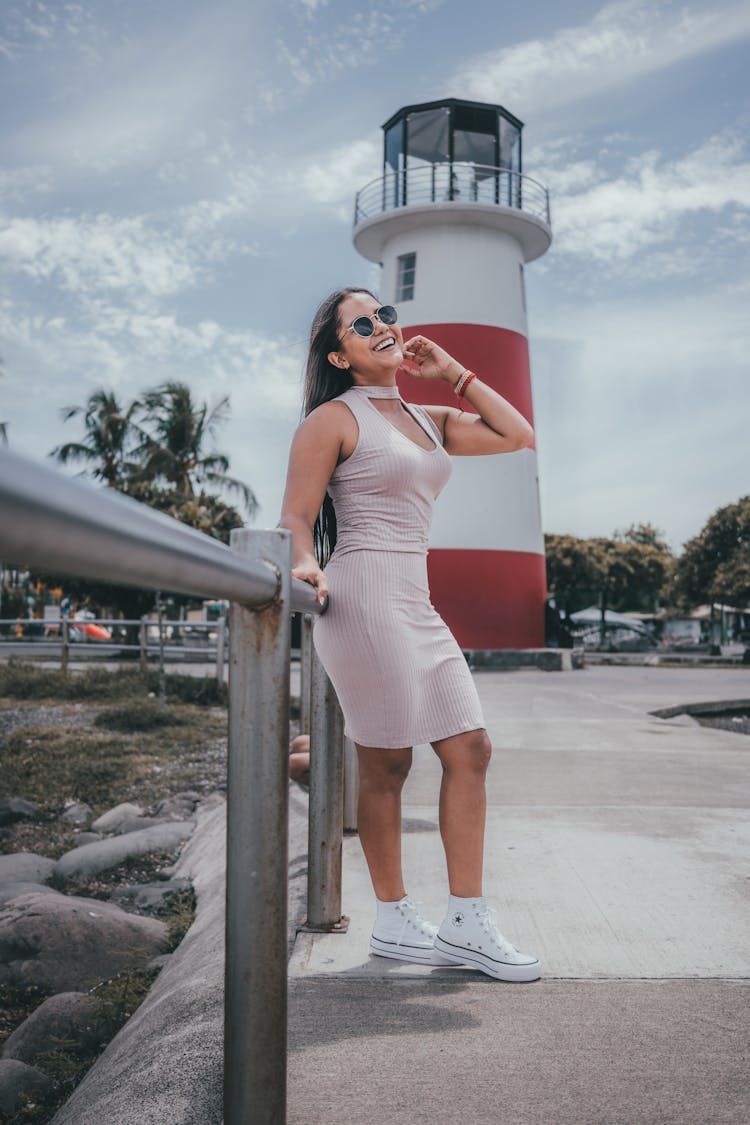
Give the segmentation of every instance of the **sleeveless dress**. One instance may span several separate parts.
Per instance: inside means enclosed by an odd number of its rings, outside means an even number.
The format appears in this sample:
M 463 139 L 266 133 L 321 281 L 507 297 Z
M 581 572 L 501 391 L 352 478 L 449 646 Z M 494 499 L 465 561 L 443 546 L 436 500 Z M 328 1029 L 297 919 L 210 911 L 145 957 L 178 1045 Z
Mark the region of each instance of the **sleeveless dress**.
M 485 726 L 479 698 L 463 654 L 448 628 L 431 603 L 427 577 L 427 548 L 434 501 L 451 475 L 451 459 L 442 446 L 441 432 L 421 406 L 403 403 L 434 444 L 425 450 L 394 427 L 370 400 L 377 398 L 401 398 L 397 387 L 352 387 L 337 397 L 354 414 L 360 434 L 353 453 L 333 471 L 328 488 L 337 515 L 337 543 L 326 568 L 330 597 L 328 611 L 314 622 L 312 641 L 335 689 L 344 714 L 345 734 L 363 747 L 402 748 L 430 742 Z

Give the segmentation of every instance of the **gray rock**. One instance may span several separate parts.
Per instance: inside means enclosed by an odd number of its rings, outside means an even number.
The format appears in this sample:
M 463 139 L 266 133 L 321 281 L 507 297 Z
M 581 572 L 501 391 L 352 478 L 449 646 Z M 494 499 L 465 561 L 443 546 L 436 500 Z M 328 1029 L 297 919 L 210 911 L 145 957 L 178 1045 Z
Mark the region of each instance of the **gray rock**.
M 151 808 L 153 815 L 166 819 L 187 819 L 193 812 L 200 798 L 200 794 L 194 791 L 185 791 L 174 796 L 157 801 Z
M 116 835 L 123 835 L 149 827 L 154 825 L 163 823 L 170 819 L 165 817 L 161 818 L 143 816 L 139 817 L 131 817 L 121 822 L 116 831 Z
M 101 840 L 72 849 L 63 855 L 54 866 L 54 877 L 68 880 L 85 878 L 118 865 L 130 856 L 171 849 L 190 836 L 195 826 L 192 821 L 162 823 L 143 830 Z
M 130 817 L 143 815 L 144 810 L 141 806 L 126 802 L 118 805 L 107 811 L 100 816 L 91 824 L 91 828 L 98 832 L 114 832 L 122 821 Z
M 181 892 L 190 890 L 192 885 L 189 879 L 178 879 L 158 883 L 123 886 L 114 890 L 110 896 L 110 900 L 115 902 L 124 909 L 131 908 L 142 911 L 153 912 L 165 907 L 172 896 Z
M 30 893 L 43 893 L 54 894 L 59 893 L 53 888 L 44 884 L 39 884 L 28 881 L 19 881 L 0 884 L 0 906 L 14 898 L 20 895 Z
M 164 951 L 167 940 L 167 926 L 160 920 L 129 914 L 110 902 L 61 894 L 32 893 L 16 897 L 0 909 L 0 980 L 21 984 L 33 983 L 56 992 L 87 989 L 100 980 L 113 976 L 125 967 L 144 964 L 146 960 Z
M 37 1069 L 15 1059 L 0 1059 L 0 1113 L 5 1121 L 22 1109 L 24 1102 L 23 1095 L 27 1095 L 33 1102 L 44 1096 L 52 1089 L 52 1081 Z
M 16 1028 L 7 1040 L 1 1053 L 3 1058 L 17 1059 L 29 1065 L 37 1064 L 44 1067 L 43 1055 L 60 1047 L 62 1042 L 87 1051 L 103 1043 L 112 1030 L 111 1021 L 107 1018 L 105 1006 L 95 996 L 81 992 L 63 992 L 46 999 Z
M 102 837 L 99 833 L 93 832 L 81 832 L 74 838 L 73 847 L 77 848 L 90 843 L 96 842 L 102 839 Z
M 0 885 L 11 882 L 23 881 L 42 884 L 48 882 L 55 867 L 55 861 L 47 857 L 28 852 L 19 852 L 6 855 L 0 855 Z
M 20 797 L 8 797 L 0 799 L 0 826 L 6 826 L 22 819 L 33 819 L 41 813 L 39 806 Z
M 60 815 L 60 820 L 77 826 L 87 824 L 91 817 L 92 813 L 91 807 L 86 803 L 73 802 L 65 808 L 65 811 Z

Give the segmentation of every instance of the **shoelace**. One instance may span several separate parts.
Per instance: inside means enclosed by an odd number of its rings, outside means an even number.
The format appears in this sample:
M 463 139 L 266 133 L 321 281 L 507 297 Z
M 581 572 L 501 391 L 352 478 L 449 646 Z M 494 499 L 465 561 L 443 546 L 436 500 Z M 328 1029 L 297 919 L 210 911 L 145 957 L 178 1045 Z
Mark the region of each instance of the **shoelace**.
M 512 944 L 502 935 L 497 927 L 497 915 L 495 909 L 488 907 L 478 912 L 479 923 L 505 955 L 514 954 L 518 952 Z
M 425 936 L 433 941 L 438 929 L 423 918 L 422 918 L 417 908 L 423 902 L 419 901 L 415 902 L 408 898 L 403 904 L 404 910 L 404 914 L 401 927 L 396 944 L 400 945 L 406 929 L 410 922 Z M 413 911 L 413 917 L 409 912 Z

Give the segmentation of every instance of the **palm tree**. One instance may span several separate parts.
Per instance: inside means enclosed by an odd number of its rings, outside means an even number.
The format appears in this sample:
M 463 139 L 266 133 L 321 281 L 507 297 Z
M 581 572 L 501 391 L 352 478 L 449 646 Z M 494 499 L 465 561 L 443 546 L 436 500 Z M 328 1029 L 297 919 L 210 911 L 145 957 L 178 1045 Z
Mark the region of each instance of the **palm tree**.
M 71 461 L 85 461 L 91 468 L 92 476 L 106 482 L 107 486 L 123 489 L 136 467 L 129 457 L 136 429 L 133 419 L 138 407 L 136 401 L 123 410 L 114 394 L 103 390 L 93 392 L 84 406 L 70 406 L 62 409 L 64 422 L 82 414 L 86 433 L 82 442 L 71 442 L 55 447 L 50 454 L 63 463 Z
M 217 429 L 228 419 L 229 399 L 226 395 L 210 411 L 207 404 L 197 405 L 188 386 L 178 382 L 168 382 L 144 394 L 138 405 L 143 412 L 140 430 L 141 440 L 136 451 L 141 467 L 137 478 L 152 482 L 162 478 L 183 498 L 192 498 L 207 483 L 239 494 L 251 518 L 257 510 L 258 502 L 250 487 L 227 474 L 229 462 L 226 456 L 217 452 L 204 452 L 207 439 L 215 437 Z

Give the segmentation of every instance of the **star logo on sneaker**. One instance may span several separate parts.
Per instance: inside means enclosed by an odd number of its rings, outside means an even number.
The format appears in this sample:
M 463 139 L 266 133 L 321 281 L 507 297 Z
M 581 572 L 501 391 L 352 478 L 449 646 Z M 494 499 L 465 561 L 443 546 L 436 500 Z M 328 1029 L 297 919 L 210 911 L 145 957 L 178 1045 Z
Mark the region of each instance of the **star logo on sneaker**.
M 453 925 L 459 927 L 464 923 L 465 917 L 461 912 L 455 912 L 451 920 Z

